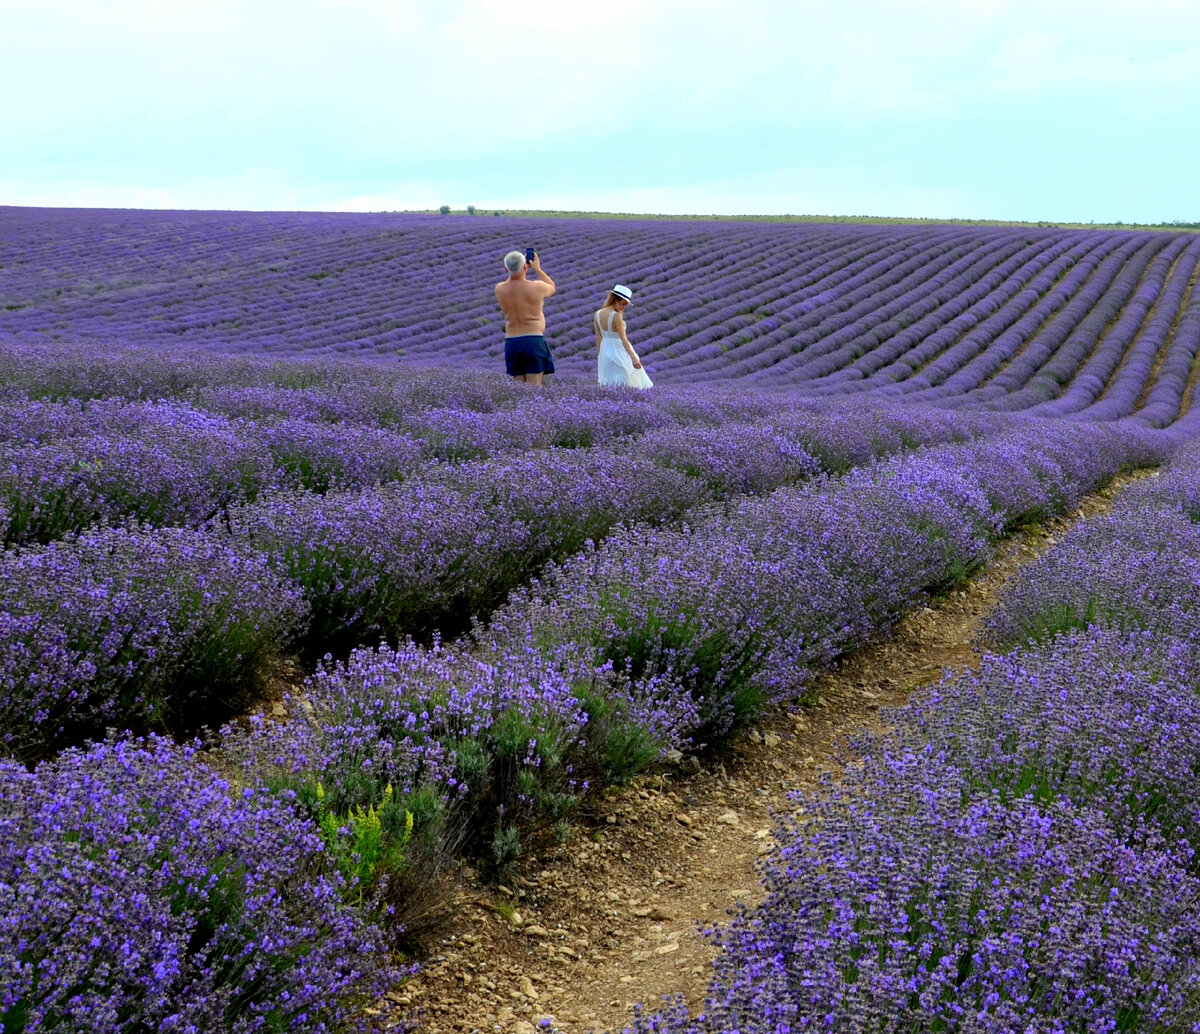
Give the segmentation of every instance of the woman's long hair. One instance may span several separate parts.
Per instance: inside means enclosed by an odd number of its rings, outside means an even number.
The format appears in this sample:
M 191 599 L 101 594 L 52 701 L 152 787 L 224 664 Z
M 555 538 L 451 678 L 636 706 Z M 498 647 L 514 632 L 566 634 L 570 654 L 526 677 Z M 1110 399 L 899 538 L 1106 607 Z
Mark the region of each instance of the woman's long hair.
M 610 291 L 608 294 L 604 307 L 607 308 L 616 308 L 618 302 L 623 302 L 628 303 L 629 300 L 614 292 Z

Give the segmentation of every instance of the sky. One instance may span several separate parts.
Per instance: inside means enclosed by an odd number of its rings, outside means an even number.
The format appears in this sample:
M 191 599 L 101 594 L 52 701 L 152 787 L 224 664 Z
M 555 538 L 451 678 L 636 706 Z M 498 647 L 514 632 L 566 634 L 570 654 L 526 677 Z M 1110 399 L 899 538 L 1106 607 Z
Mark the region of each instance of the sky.
M 1200 4 L 1195 0 L 820 0 L 520 0 L 0 0 L 0 204 L 69 207 L 377 211 L 437 208 L 540 209 L 676 214 L 877 216 L 1111 223 L 1200 221 Z

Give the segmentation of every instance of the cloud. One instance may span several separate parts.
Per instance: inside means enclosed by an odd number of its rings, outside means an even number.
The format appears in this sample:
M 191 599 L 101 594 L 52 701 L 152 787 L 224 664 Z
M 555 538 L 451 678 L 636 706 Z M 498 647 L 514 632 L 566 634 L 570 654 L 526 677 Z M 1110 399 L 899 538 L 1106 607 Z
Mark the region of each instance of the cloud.
M 1031 93 L 1066 86 L 1100 87 L 1108 89 L 1127 89 L 1131 87 L 1178 87 L 1200 83 L 1200 46 L 1158 54 L 1139 53 L 1136 44 L 1112 49 L 1080 49 L 1077 42 L 1058 34 L 1040 32 L 1009 36 L 997 47 L 992 62 L 993 77 L 990 84 L 996 90 L 1011 93 Z
M 901 184 L 884 170 L 865 171 L 856 167 L 798 166 L 711 179 L 700 176 L 687 184 L 666 186 L 646 183 L 615 189 L 593 188 L 581 191 L 568 187 L 482 198 L 477 206 L 482 210 L 526 208 L 688 215 L 699 214 L 735 215 L 750 214 L 784 215 L 837 214 L 911 216 L 934 215 L 945 218 L 968 217 L 975 199 L 949 182 L 933 182 L 923 185 Z
M 38 180 L 14 178 L 0 179 L 0 203 L 21 206 L 100 208 L 270 210 L 320 210 L 331 199 L 318 193 L 296 188 L 282 169 L 248 169 L 229 176 L 184 179 L 165 186 L 150 186 L 134 181 L 101 181 L 78 179 Z
M 334 199 L 314 206 L 312 210 L 343 212 L 420 211 L 436 209 L 446 202 L 443 190 L 431 183 L 418 181 L 395 185 L 386 192 L 356 195 Z M 454 207 L 465 208 L 467 203 L 456 203 Z
M 1061 129 L 1137 154 L 1160 126 L 1194 123 L 1200 91 L 1200 9 L 1190 0 L 864 0 L 849 4 L 803 0 L 573 0 L 550 7 L 489 0 L 105 0 L 0 0 L 7 50 L 0 68 L 0 93 L 22 101 L 8 106 L 0 168 L 1 200 L 195 207 L 427 207 L 443 203 L 512 208 L 515 204 L 729 210 L 883 211 L 925 204 L 942 215 L 985 210 L 978 182 L 996 163 L 1069 165 Z M 1179 134 L 1173 165 L 1195 164 L 1197 144 Z M 1103 174 L 1114 198 L 1131 196 L 1115 162 Z M 942 172 L 956 154 L 957 182 Z M 1048 195 L 1029 197 L 1041 216 Z

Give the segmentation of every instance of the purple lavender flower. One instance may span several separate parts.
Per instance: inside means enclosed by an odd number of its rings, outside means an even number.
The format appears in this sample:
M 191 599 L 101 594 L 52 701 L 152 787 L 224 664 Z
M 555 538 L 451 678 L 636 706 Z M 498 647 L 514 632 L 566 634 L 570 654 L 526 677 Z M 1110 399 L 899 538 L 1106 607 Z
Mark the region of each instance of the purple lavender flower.
M 1123 843 L 1097 814 L 1060 801 L 1045 805 L 984 795 L 967 797 L 962 774 L 929 755 L 903 754 L 867 759 L 862 771 L 820 799 L 803 801 L 805 817 L 778 829 L 779 852 L 765 865 L 766 900 L 712 935 L 722 950 L 704 1010 L 695 1020 L 664 1018 L 657 1029 L 664 1031 L 907 1030 L 994 1031 L 1072 1029 L 1099 1031 L 1132 1024 L 1144 1030 L 1197 1021 L 1195 956 L 1200 920 L 1189 902 L 1200 887 L 1153 841 L 1136 850 Z
M 0 761 L 0 1026 L 29 1033 L 65 1029 L 94 1032 L 176 1029 L 198 1031 L 370 1029 L 373 1022 L 360 1006 L 375 999 L 400 977 L 387 966 L 384 939 L 344 899 L 345 888 L 330 866 L 317 830 L 271 794 L 232 785 L 186 748 L 153 738 L 95 745 L 84 751 L 68 751 L 32 771 Z
M 307 608 L 297 589 L 274 574 L 263 556 L 236 549 L 200 529 L 100 528 L 44 546 L 9 549 L 0 556 L 0 722 L 5 753 L 36 758 L 58 747 L 103 735 L 105 728 L 194 728 L 223 718 L 249 700 L 259 668 L 285 648 L 307 619 Z

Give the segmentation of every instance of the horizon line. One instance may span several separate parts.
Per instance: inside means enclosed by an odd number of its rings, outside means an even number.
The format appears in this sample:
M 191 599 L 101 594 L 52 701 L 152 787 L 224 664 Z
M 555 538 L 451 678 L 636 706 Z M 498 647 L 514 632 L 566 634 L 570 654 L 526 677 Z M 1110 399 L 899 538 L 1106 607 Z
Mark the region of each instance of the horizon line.
M 963 217 L 799 214 L 729 213 L 665 213 L 562 209 L 497 208 L 477 206 L 349 211 L 336 209 L 246 209 L 215 207 L 178 208 L 60 205 L 24 205 L 0 203 L 0 209 L 53 211 L 217 213 L 266 215 L 273 214 L 349 216 L 364 215 L 412 215 L 477 218 L 564 218 L 630 221 L 731 221 L 901 225 L 918 224 L 942 224 L 1072 229 L 1154 230 L 1161 231 L 1192 232 L 1200 231 L 1200 221 L 1166 220 L 1154 223 L 1003 219 L 982 217 Z

